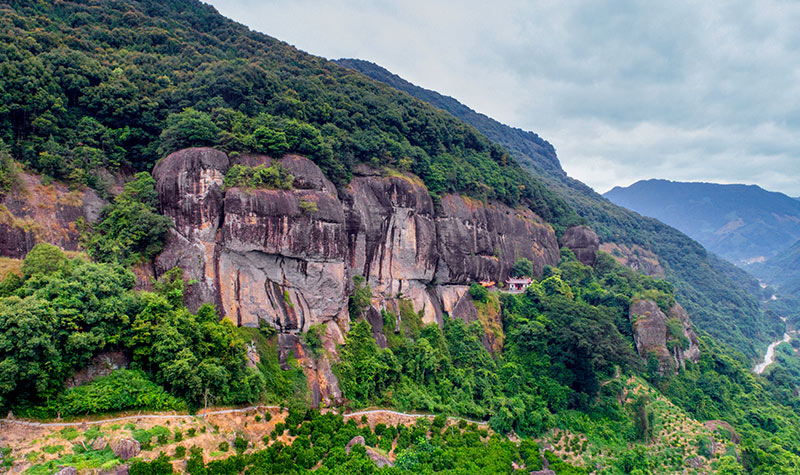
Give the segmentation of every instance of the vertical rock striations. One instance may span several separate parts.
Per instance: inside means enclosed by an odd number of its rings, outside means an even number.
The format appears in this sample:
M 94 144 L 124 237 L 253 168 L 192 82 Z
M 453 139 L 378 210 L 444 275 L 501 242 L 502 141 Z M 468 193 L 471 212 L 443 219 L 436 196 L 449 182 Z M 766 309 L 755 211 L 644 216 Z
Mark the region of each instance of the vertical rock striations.
M 559 257 L 558 243 L 551 227 L 528 209 L 516 209 L 497 203 L 485 203 L 455 195 L 444 195 L 436 207 L 423 183 L 415 177 L 397 173 L 386 176 L 362 166 L 348 186 L 339 192 L 312 161 L 298 156 L 285 156 L 279 162 L 295 176 L 293 190 L 223 188 L 224 175 L 231 164 L 270 165 L 273 159 L 262 155 L 240 155 L 230 160 L 223 152 L 207 148 L 194 148 L 176 152 L 163 159 L 154 169 L 161 211 L 176 222 L 162 254 L 155 260 L 158 274 L 176 266 L 182 267 L 188 280 L 187 305 L 194 310 L 203 302 L 214 302 L 224 315 L 239 325 L 256 326 L 263 320 L 283 333 L 303 332 L 316 323 L 334 323 L 339 335 L 348 328 L 347 298 L 353 275 L 363 275 L 374 291 L 373 304 L 396 310 L 397 298 L 410 299 L 416 312 L 422 312 L 425 323 L 440 322 L 444 312 L 453 312 L 471 281 L 504 279 L 517 259 L 527 257 L 539 274 L 545 265 L 556 265 Z

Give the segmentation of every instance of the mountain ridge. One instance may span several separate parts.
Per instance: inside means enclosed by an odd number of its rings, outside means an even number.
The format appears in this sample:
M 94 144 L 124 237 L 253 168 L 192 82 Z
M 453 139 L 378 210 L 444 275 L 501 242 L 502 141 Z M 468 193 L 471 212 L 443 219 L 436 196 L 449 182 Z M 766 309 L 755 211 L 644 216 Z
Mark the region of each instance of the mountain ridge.
M 673 227 L 615 204 L 585 184 L 567 175 L 558 162 L 554 147 L 534 133 L 521 134 L 518 130 L 494 120 L 486 121 L 483 116 L 454 99 L 414 85 L 374 63 L 355 59 L 336 60 L 379 81 L 384 81 L 455 115 L 508 148 L 514 158 L 535 177 L 545 183 L 576 210 L 599 235 L 601 242 L 614 244 L 632 254 L 631 249 L 638 246 L 655 253 L 660 261 L 668 279 L 675 282 L 679 298 L 700 327 L 752 357 L 757 354 L 756 348 L 765 348 L 772 335 L 781 335 L 781 322 L 764 315 L 759 303 L 761 291 L 757 280 L 739 268 L 707 251 L 697 242 Z M 615 256 L 620 263 L 639 261 L 621 256 Z M 518 141 L 530 140 L 529 146 L 519 146 Z
M 800 238 L 800 202 L 782 193 L 766 190 L 756 185 L 734 184 L 722 184 L 703 182 L 684 182 L 655 179 L 639 181 L 626 187 L 616 187 L 603 195 L 620 205 L 674 226 L 701 242 L 712 251 L 740 265 L 768 259 L 788 247 Z

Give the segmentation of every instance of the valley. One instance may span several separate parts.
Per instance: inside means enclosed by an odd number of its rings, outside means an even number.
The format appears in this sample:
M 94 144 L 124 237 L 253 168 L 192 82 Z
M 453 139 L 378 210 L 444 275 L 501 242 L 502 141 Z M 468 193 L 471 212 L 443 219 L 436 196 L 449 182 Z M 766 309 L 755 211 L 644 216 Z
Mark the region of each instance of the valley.
M 762 288 L 757 280 L 673 226 L 616 205 L 564 172 L 552 144 L 532 132 L 511 128 L 437 92 L 422 89 L 369 62 L 357 60 L 328 61 L 223 17 L 210 5 L 194 0 L 0 2 L 0 412 L 0 472 L 41 475 L 382 474 L 800 474 L 800 362 L 791 333 L 798 320 L 785 289 Z M 792 252 L 765 255 L 777 240 L 792 240 L 795 200 L 780 212 L 697 219 L 726 230 L 718 251 L 743 238 L 769 262 L 792 262 Z

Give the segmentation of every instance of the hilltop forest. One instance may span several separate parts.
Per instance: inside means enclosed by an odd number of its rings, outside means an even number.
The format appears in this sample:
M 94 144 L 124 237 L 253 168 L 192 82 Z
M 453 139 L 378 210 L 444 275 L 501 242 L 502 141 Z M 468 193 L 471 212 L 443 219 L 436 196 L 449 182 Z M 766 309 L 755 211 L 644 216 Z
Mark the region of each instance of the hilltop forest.
M 673 228 L 616 207 L 564 174 L 550 145 L 534 134 L 517 135 L 537 144 L 509 144 L 445 111 L 336 63 L 307 54 L 220 16 L 212 7 L 193 0 L 0 2 L 0 233 L 25 249 L 0 259 L 0 411 L 12 411 L 16 418 L 78 419 L 144 411 L 195 412 L 206 406 L 276 405 L 275 416 L 261 412 L 232 433 L 207 424 L 187 433 L 175 426 L 143 428 L 141 421 L 76 429 L 71 426 L 35 439 L 40 448 L 0 444 L 0 470 L 55 473 L 74 466 L 79 474 L 124 467 L 132 474 L 191 473 L 527 473 L 552 469 L 557 474 L 796 473 L 800 470 L 799 366 L 786 346 L 779 348 L 780 368 L 760 376 L 750 370 L 754 355 L 786 327 L 760 306 L 758 285 Z M 219 272 L 220 253 L 271 271 L 279 267 L 284 281 L 331 265 L 345 293 L 344 312 L 321 322 L 306 317 L 298 295 L 267 280 L 253 280 L 290 319 L 270 322 L 264 314 L 252 326 L 237 325 L 220 289 L 219 298 L 192 305 L 198 287 L 209 272 Z M 476 247 L 462 249 L 459 261 L 480 263 L 460 274 L 439 257 L 451 250 L 434 241 L 428 252 L 436 268 L 411 287 L 372 289 L 383 282 L 322 252 L 338 250 L 339 238 L 361 252 L 379 239 L 369 233 L 367 221 L 390 223 L 382 209 L 398 210 L 415 223 L 413 242 L 458 237 L 450 229 L 468 229 Z M 21 204 L 41 193 L 51 214 L 70 215 L 64 237 L 75 234 L 75 249 L 67 250 L 38 238 L 32 218 L 19 218 Z M 161 273 L 156 263 L 188 228 L 193 236 L 210 235 L 208 243 L 218 268 L 198 270 L 196 254 Z M 264 214 L 309 239 L 294 247 L 253 233 L 262 251 L 250 249 L 229 221 L 238 210 L 244 230 Z M 597 248 L 603 243 L 646 246 L 666 268 L 661 275 L 644 275 Z M 343 417 L 343 412 L 375 407 L 425 413 L 414 424 Z M 125 356 L 127 366 L 78 384 L 72 383 L 97 357 L 113 352 Z M 501 250 L 517 236 L 507 236 L 497 223 L 510 223 L 536 240 L 531 260 Z M 443 312 L 428 312 L 415 303 L 437 292 L 460 292 L 456 303 Z M 192 189 L 171 203 L 186 215 L 169 217 L 164 204 L 165 176 Z M 530 287 L 509 293 L 501 281 L 510 274 L 531 277 Z M 122 436 L 137 454 L 123 457 L 113 444 L 94 443 Z M 237 306 L 247 277 L 241 267 L 233 273 Z M 101 204 L 96 213 L 78 211 L 89 196 Z M 461 303 L 474 310 L 470 318 L 451 318 Z M 568 229 L 592 242 L 567 245 Z M 391 237 L 403 256 L 412 238 Z M 500 286 L 477 282 L 491 273 Z M 204 450 L 200 441 L 212 440 L 218 450 Z M 537 152 L 552 155 L 533 167 Z M 252 426 L 269 427 L 253 438 Z

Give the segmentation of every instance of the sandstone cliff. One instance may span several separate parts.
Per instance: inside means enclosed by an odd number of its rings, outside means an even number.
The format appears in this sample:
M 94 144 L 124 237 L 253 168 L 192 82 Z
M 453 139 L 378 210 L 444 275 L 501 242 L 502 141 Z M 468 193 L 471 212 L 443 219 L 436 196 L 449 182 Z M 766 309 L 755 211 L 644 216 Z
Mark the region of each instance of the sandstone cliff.
M 214 302 L 223 315 L 239 325 L 256 326 L 263 321 L 275 327 L 281 335 L 307 331 L 312 324 L 327 323 L 329 341 L 340 341 L 349 327 L 347 300 L 355 274 L 364 276 L 373 290 L 373 320 L 384 307 L 398 314 L 398 298 L 409 299 L 425 323 L 442 322 L 444 312 L 470 319 L 471 301 L 463 298 L 471 281 L 505 279 L 517 258 L 529 258 L 537 274 L 547 265 L 558 264 L 559 246 L 552 228 L 528 209 L 514 209 L 499 203 L 484 203 L 455 195 L 444 195 L 437 206 L 419 178 L 398 173 L 384 174 L 361 166 L 347 188 L 338 191 L 313 162 L 300 156 L 287 156 L 279 160 L 295 177 L 293 190 L 223 188 L 224 175 L 232 164 L 271 165 L 272 158 L 258 155 L 239 155 L 232 157 L 211 148 L 192 148 L 173 153 L 159 162 L 152 173 L 157 182 L 160 210 L 176 222 L 163 251 L 154 262 L 157 275 L 179 265 L 187 279 L 186 304 L 193 311 L 205 302 Z M 320 381 L 329 378 L 328 371 L 308 368 Z M 300 346 L 285 339 L 287 348 Z
M 215 302 L 224 315 L 240 325 L 257 326 L 263 319 L 281 332 L 300 333 L 316 323 L 335 323 L 341 332 L 347 330 L 347 298 L 353 275 L 364 275 L 373 290 L 375 307 L 394 306 L 398 295 L 410 299 L 426 323 L 441 322 L 443 312 L 452 312 L 472 280 L 504 280 L 517 258 L 530 258 L 538 274 L 545 265 L 555 265 L 559 259 L 558 244 L 551 227 L 528 209 L 513 209 L 498 203 L 484 203 L 455 195 L 444 195 L 436 207 L 424 185 L 413 176 L 397 174 L 386 176 L 362 167 L 345 190 L 337 191 L 314 163 L 300 156 L 287 156 L 279 161 L 296 177 L 293 190 L 222 189 L 225 172 L 232 163 L 271 165 L 272 159 L 266 156 L 242 155 L 230 159 L 223 153 L 207 147 L 179 151 L 163 159 L 154 169 L 162 212 L 173 219 L 176 225 L 163 252 L 155 261 L 158 274 L 176 266 L 184 268 L 187 279 L 198 282 L 187 291 L 187 304 L 192 310 L 204 302 Z
M 24 173 L 20 173 L 14 189 L 0 200 L 0 256 L 22 258 L 37 242 L 47 242 L 58 246 L 67 251 L 76 251 L 80 249 L 80 231 L 76 222 L 81 218 L 87 222 L 93 222 L 97 220 L 105 203 L 93 190 L 71 191 L 61 183 L 44 184 L 41 177 Z
M 659 371 L 663 373 L 670 371 L 675 372 L 680 367 L 684 367 L 686 359 L 696 363 L 700 355 L 698 339 L 693 329 L 689 316 L 679 304 L 674 304 L 665 315 L 655 302 L 648 300 L 636 300 L 630 305 L 629 316 L 632 325 L 637 352 L 642 358 L 647 359 L 652 352 L 659 361 Z

